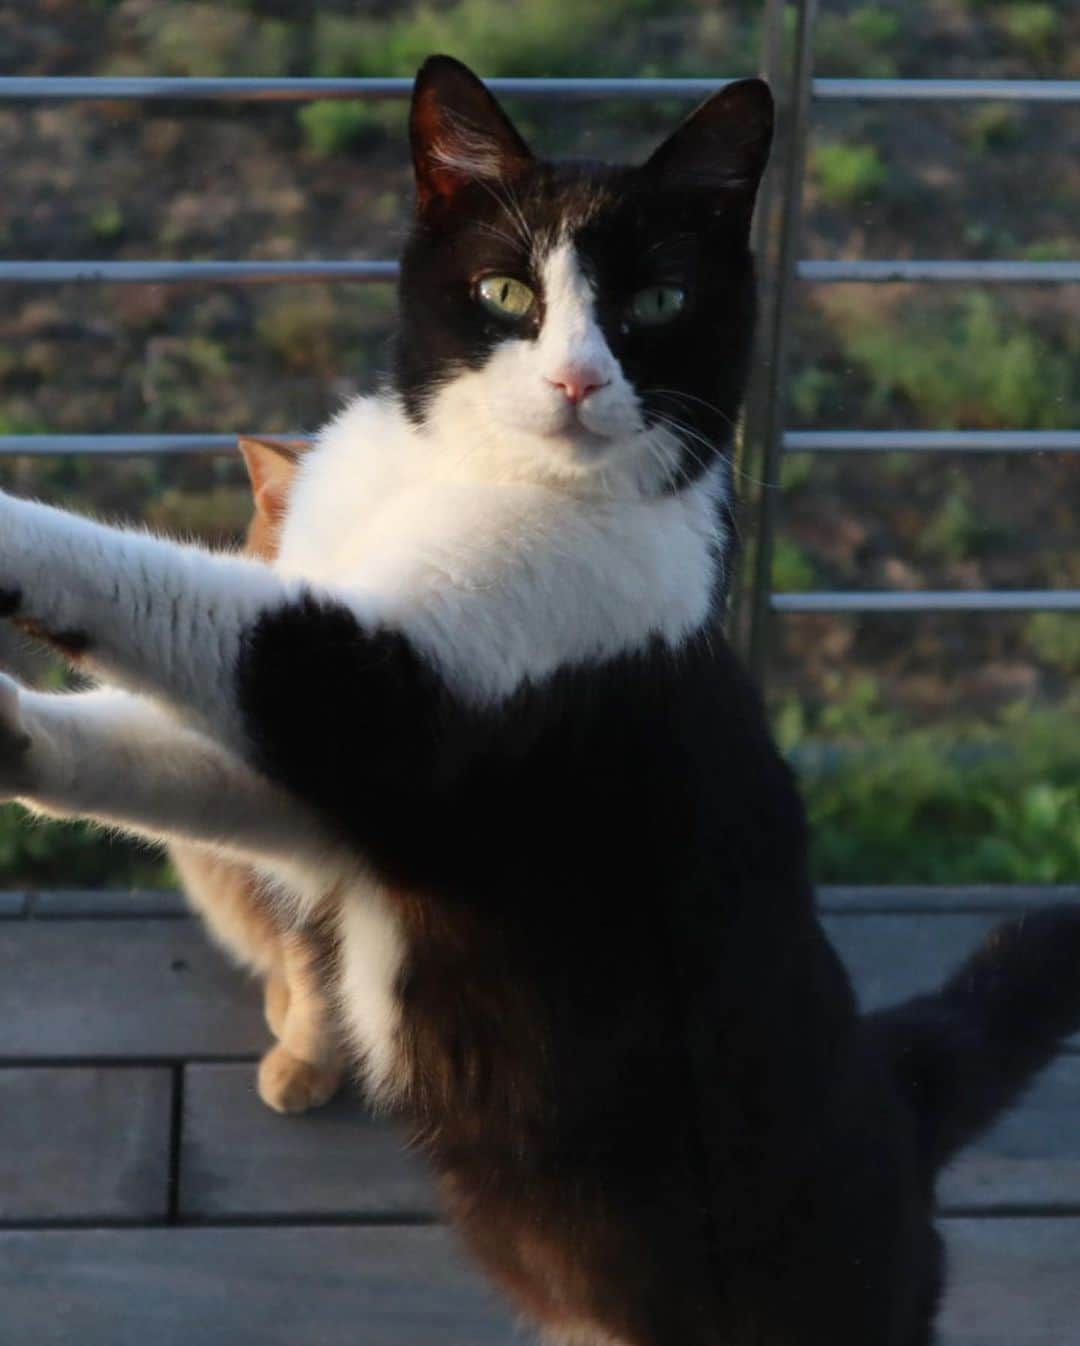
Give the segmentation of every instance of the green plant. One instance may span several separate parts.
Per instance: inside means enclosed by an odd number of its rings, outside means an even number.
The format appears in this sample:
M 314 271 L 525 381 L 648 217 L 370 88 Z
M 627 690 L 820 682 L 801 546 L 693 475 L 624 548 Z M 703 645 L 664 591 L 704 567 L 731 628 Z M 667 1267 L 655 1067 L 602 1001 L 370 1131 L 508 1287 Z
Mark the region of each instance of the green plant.
M 788 453 L 781 459 L 781 489 L 787 497 L 805 488 L 809 483 L 814 473 L 815 464 L 814 455 L 802 453 Z
M 816 64 L 822 74 L 851 77 L 888 78 L 896 74 L 895 52 L 902 34 L 902 17 L 896 11 L 872 4 L 861 6 L 846 14 L 824 13 L 818 20 L 815 33 Z
M 999 532 L 984 522 L 972 503 L 970 489 L 962 480 L 947 493 L 927 520 L 917 540 L 916 549 L 921 556 L 938 558 L 948 561 L 957 561 L 982 554 L 1001 540 Z
M 118 238 L 124 233 L 125 223 L 122 207 L 113 202 L 98 205 L 91 213 L 89 221 L 91 232 L 98 238 L 107 242 Z
M 501 0 L 460 0 L 454 4 L 438 6 L 426 3 L 377 20 L 329 15 L 317 17 L 314 42 L 318 73 L 328 75 L 411 75 L 427 55 L 437 51 L 450 52 L 483 74 L 548 75 L 596 72 L 597 39 L 650 11 L 663 9 L 655 0 L 634 0 L 616 10 L 597 2 L 581 4 L 581 0 L 548 0 L 543 4 L 512 6 Z
M 1053 710 L 1037 710 L 1023 704 L 1011 708 L 990 725 L 953 724 L 913 729 L 885 706 L 872 679 L 858 679 L 839 700 L 815 712 L 792 696 L 783 701 L 773 716 L 780 743 L 797 764 L 808 806 L 814 871 L 819 882 L 1073 882 L 1080 873 L 1080 704 L 1075 699 Z
M 18 806 L 0 806 L 0 872 L 7 887 L 162 887 L 171 885 L 172 878 L 165 861 L 153 848 L 111 837 L 88 824 L 31 820 Z
M 328 156 L 352 148 L 384 130 L 386 120 L 386 108 L 356 100 L 326 100 L 309 103 L 296 114 L 307 146 L 317 155 Z
M 1046 339 L 1028 326 L 1009 328 L 1000 300 L 978 291 L 940 311 L 923 304 L 897 310 L 890 324 L 854 308 L 841 318 L 845 353 L 870 379 L 870 404 L 880 412 L 896 396 L 911 404 L 929 425 L 1052 428 L 1068 425 L 1080 412 L 1080 376 L 1073 353 Z
M 811 424 L 826 418 L 829 407 L 837 400 L 841 392 L 843 380 L 836 371 L 816 365 L 809 365 L 798 370 L 789 380 L 788 395 L 794 415 L 800 423 Z
M 864 5 L 851 12 L 848 16 L 848 22 L 851 32 L 866 45 L 884 48 L 896 43 L 901 36 L 902 24 L 901 15 L 894 10 L 875 5 Z
M 1052 666 L 1069 675 L 1080 675 L 1080 615 L 1065 613 L 1042 612 L 1034 614 L 1028 621 L 1025 628 L 1025 638 L 1043 662 Z
M 1060 32 L 1061 18 L 1056 6 L 1048 3 L 1018 3 L 1006 6 L 1001 13 L 1001 25 L 1012 40 L 1030 54 L 1040 59 L 1045 59 L 1052 55 L 1055 41 Z
M 832 205 L 847 206 L 872 199 L 880 193 L 887 179 L 887 169 L 877 149 L 872 145 L 849 145 L 837 142 L 825 142 L 816 146 L 811 157 L 811 172 L 824 199 Z
M 772 574 L 773 587 L 779 592 L 803 592 L 814 588 L 815 572 L 813 564 L 800 547 L 789 538 L 781 537 L 776 540 L 773 551 Z
M 283 73 L 288 65 L 292 39 L 289 24 L 273 18 L 259 18 L 234 8 L 201 3 L 197 4 L 148 6 L 135 16 L 134 26 L 144 49 L 145 65 L 160 75 L 217 76 L 231 75 L 270 76 Z
M 968 141 L 976 151 L 981 152 L 999 149 L 1015 144 L 1021 138 L 1021 119 L 1015 107 L 1006 103 L 989 103 L 976 106 L 969 116 L 966 131 Z
M 1065 237 L 1042 240 L 1030 243 L 1021 250 L 1021 255 L 1025 260 L 1040 261 L 1063 261 L 1072 260 L 1077 252 L 1077 245 L 1075 240 Z

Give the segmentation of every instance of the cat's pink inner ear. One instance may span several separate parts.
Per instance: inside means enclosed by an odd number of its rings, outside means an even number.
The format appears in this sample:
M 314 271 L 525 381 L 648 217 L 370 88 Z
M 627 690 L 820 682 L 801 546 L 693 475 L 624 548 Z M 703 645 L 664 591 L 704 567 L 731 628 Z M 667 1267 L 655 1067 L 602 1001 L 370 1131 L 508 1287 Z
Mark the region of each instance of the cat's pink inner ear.
M 437 201 L 451 199 L 466 184 L 477 179 L 504 180 L 515 176 L 532 158 L 528 147 L 486 86 L 465 66 L 448 56 L 433 56 L 425 62 L 417 76 L 410 117 L 410 133 L 420 211 Z
M 645 171 L 672 183 L 746 195 L 752 201 L 767 162 L 773 134 L 774 110 L 772 94 L 764 80 L 754 78 L 736 81 L 726 86 L 700 105 L 652 155 L 645 166 Z

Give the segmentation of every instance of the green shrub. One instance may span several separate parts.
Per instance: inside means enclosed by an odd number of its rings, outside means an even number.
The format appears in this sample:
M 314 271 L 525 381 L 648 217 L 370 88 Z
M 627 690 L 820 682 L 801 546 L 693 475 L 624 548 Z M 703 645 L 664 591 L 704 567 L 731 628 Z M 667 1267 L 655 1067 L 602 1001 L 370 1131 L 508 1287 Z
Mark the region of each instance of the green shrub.
M 1077 254 L 1077 246 L 1074 240 L 1066 237 L 1040 240 L 1027 245 L 1021 250 L 1022 259 L 1034 261 L 1072 261 Z
M 982 152 L 1000 149 L 1014 144 L 1021 138 L 1021 122 L 1019 113 L 1013 105 L 1006 103 L 988 103 L 979 105 L 970 113 L 966 130 L 968 141 L 976 151 Z
M 118 238 L 124 233 L 125 227 L 124 213 L 118 204 L 112 202 L 99 205 L 91 213 L 89 223 L 91 232 L 99 239 L 106 241 L 112 241 Z
M 824 199 L 832 205 L 849 206 L 872 199 L 880 193 L 887 179 L 887 169 L 874 145 L 848 145 L 836 142 L 816 145 L 811 158 L 811 173 Z
M 1001 546 L 1004 540 L 999 529 L 986 523 L 972 503 L 969 483 L 962 479 L 946 493 L 935 510 L 928 518 L 917 539 L 916 550 L 920 556 L 950 561 L 957 561 L 986 554 L 990 550 Z
M 864 5 L 847 14 L 823 13 L 817 21 L 815 36 L 816 65 L 823 76 L 887 78 L 895 76 L 897 69 L 894 55 L 902 34 L 902 18 L 898 12 L 876 5 Z
M 1012 41 L 1036 58 L 1045 59 L 1053 54 L 1055 41 L 1060 33 L 1061 18 L 1056 7 L 1048 3 L 1019 3 L 1006 6 L 1001 15 L 1001 25 Z
M 861 368 L 871 383 L 870 402 L 879 412 L 898 396 L 916 408 L 926 423 L 946 428 L 960 426 L 980 427 L 1057 428 L 1069 425 L 1080 413 L 1080 379 L 1071 355 L 1027 326 L 1009 331 L 998 299 L 977 291 L 942 312 L 922 306 L 898 310 L 894 321 L 884 324 L 878 315 L 851 311 L 844 322 L 844 353 Z
M 819 882 L 1074 882 L 1080 872 L 1080 702 L 1075 700 L 1053 711 L 1014 706 L 990 726 L 906 727 L 882 705 L 872 680 L 860 679 L 845 698 L 815 715 L 791 697 L 778 707 L 773 720 L 780 742 L 795 760 L 809 808 L 814 873 Z
M 773 553 L 772 576 L 773 588 L 780 592 L 803 592 L 813 589 L 815 581 L 815 570 L 813 564 L 801 548 L 789 538 L 782 537 L 775 540 Z
M 449 52 L 486 75 L 549 76 L 595 73 L 604 44 L 599 41 L 647 14 L 666 12 L 659 0 L 633 0 L 614 9 L 599 3 L 583 4 L 578 0 L 550 0 L 515 7 L 502 0 L 460 0 L 455 4 L 435 6 L 425 3 L 387 18 L 373 19 L 323 15 L 316 20 L 315 53 L 317 74 L 332 76 L 410 76 L 431 52 Z
M 289 23 L 271 18 L 259 18 L 221 5 L 201 4 L 146 6 L 134 15 L 131 26 L 143 49 L 139 68 L 158 75 L 215 77 L 220 76 L 272 76 L 285 73 L 289 63 L 292 37 Z M 126 55 L 114 63 L 110 73 L 124 73 Z
M 842 391 L 843 379 L 836 371 L 815 365 L 811 365 L 800 369 L 790 377 L 788 385 L 788 399 L 795 417 L 800 424 L 812 424 L 828 418 L 828 410 L 838 401 Z
M 1080 615 L 1067 613 L 1042 612 L 1032 615 L 1025 627 L 1026 640 L 1042 661 L 1069 675 L 1080 675 Z
M 113 838 L 86 823 L 48 822 L 33 819 L 17 806 L 0 806 L 0 871 L 3 886 L 10 888 L 133 887 L 167 887 L 173 881 L 167 864 L 159 852 L 148 846 Z
M 382 106 L 357 100 L 324 100 L 310 103 L 299 110 L 297 119 L 307 146 L 318 155 L 327 156 L 347 150 L 382 132 L 385 126 L 387 109 Z

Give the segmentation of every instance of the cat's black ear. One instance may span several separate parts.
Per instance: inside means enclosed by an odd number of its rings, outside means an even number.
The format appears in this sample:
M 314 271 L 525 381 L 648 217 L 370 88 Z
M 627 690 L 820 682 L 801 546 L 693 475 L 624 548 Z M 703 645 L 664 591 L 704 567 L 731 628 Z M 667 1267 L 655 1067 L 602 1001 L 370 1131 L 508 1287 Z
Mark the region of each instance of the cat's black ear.
M 532 160 L 529 149 L 484 83 L 464 65 L 450 56 L 438 55 L 426 59 L 416 78 L 410 116 L 410 135 L 420 211 L 424 211 L 435 202 L 450 200 L 465 184 L 478 178 L 505 179 L 513 176 Z
M 769 86 L 761 79 L 753 78 L 731 82 L 698 107 L 650 157 L 644 171 L 673 185 L 683 184 L 742 197 L 750 209 L 768 159 L 773 134 L 774 108 Z

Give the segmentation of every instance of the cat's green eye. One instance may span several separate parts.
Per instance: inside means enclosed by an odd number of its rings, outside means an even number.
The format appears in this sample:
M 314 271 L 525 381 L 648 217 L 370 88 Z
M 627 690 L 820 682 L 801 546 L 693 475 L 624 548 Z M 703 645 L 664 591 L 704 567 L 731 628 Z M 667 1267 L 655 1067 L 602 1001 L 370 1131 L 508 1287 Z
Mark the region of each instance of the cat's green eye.
M 533 291 L 524 283 L 512 277 L 495 275 L 484 277 L 477 286 L 477 295 L 484 307 L 498 316 L 513 319 L 523 318 L 529 314 L 535 305 L 536 297 Z
M 631 301 L 630 314 L 633 320 L 640 325 L 659 325 L 670 321 L 683 311 L 687 298 L 685 290 L 680 287 L 671 285 L 655 285 L 644 288 L 636 293 Z

